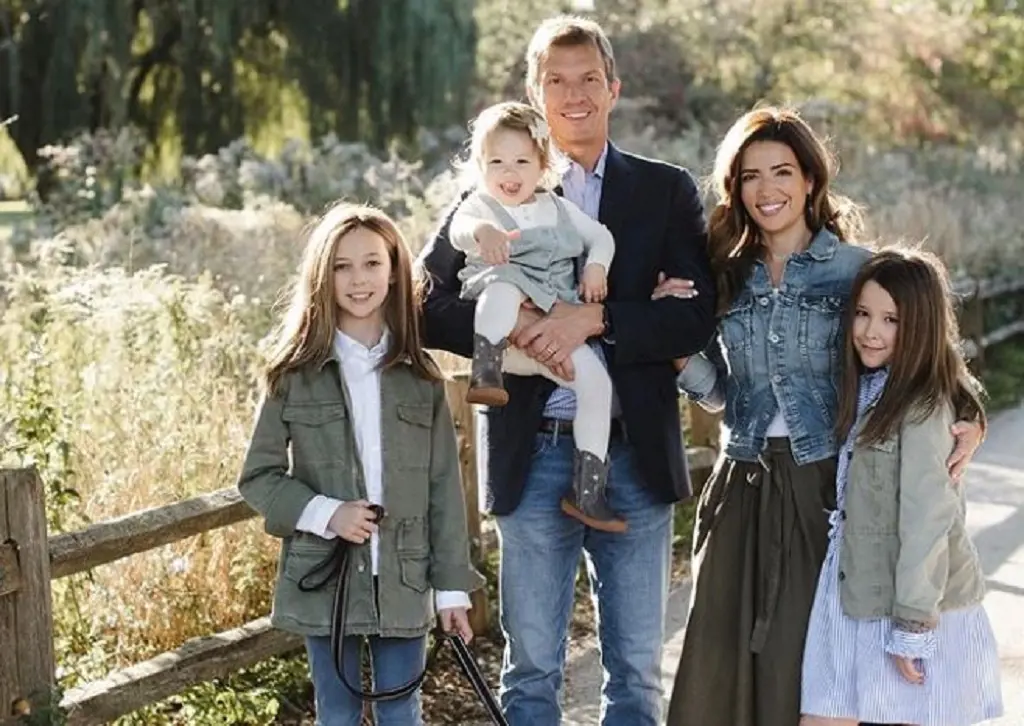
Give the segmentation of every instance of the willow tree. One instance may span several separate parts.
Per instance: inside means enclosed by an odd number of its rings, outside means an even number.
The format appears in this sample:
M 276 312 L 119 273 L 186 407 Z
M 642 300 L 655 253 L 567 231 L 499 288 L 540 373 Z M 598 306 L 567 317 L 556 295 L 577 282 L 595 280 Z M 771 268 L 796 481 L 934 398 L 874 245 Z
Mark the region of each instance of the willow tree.
M 250 127 L 280 113 L 274 91 L 289 82 L 301 89 L 313 134 L 334 131 L 344 138 L 364 138 L 382 146 L 395 136 L 411 136 L 418 126 L 463 121 L 474 68 L 475 33 L 472 17 L 473 0 L 7 0 L 0 4 L 0 119 L 16 113 L 20 118 L 8 130 L 30 169 L 37 165 L 37 149 L 81 130 L 134 124 L 145 130 L 153 142 L 169 133 L 178 137 L 185 153 L 211 152 Z

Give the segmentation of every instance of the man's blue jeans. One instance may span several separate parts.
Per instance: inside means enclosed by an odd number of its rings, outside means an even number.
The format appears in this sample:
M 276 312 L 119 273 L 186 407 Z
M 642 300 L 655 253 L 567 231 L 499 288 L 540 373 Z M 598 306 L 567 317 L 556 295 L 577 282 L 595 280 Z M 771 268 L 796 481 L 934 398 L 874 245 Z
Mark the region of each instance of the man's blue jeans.
M 662 718 L 661 656 L 669 576 L 673 505 L 658 502 L 642 485 L 631 446 L 615 438 L 608 449 L 611 463 L 607 495 L 611 507 L 628 520 L 628 532 L 620 534 L 595 531 L 561 512 L 560 499 L 571 489 L 574 446 L 572 434 L 538 433 L 530 471 L 521 503 L 511 514 L 497 518 L 501 546 L 500 577 L 501 622 L 506 641 L 501 683 L 501 704 L 511 726 L 559 726 L 561 717 L 560 699 L 569 623 L 574 602 L 574 584 L 581 553 L 586 553 L 592 592 L 596 600 L 601 658 L 605 673 L 601 709 L 603 726 L 660 726 Z

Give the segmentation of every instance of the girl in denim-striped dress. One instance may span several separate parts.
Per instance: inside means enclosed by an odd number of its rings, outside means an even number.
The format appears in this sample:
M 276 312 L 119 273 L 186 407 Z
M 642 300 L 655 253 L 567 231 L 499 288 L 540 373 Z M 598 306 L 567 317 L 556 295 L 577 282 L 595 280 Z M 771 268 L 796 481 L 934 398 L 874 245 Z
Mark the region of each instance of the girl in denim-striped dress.
M 941 262 L 919 253 L 887 249 L 868 261 L 855 282 L 845 344 L 846 370 L 837 427 L 845 439 L 837 466 L 837 509 L 830 514 L 830 541 L 811 615 L 803 667 L 801 726 L 855 726 L 860 722 L 925 726 L 965 726 L 1002 715 L 997 644 L 981 601 L 984 579 L 977 555 L 965 532 L 963 494 L 949 479 L 944 463 L 953 442 L 947 430 L 953 409 L 982 412 L 975 385 L 953 343 L 958 339 Z

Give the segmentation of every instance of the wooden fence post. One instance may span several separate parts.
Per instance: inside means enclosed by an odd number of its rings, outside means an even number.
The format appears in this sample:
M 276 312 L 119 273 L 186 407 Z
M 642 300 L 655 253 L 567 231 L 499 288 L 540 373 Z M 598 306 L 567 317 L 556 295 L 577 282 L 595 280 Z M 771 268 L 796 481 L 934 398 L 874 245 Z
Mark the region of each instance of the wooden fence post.
M 49 555 L 43 485 L 35 469 L 0 470 L 0 710 L 0 720 L 32 711 L 44 711 L 50 707 L 55 676 Z
M 446 383 L 447 400 L 453 416 L 457 437 L 461 471 L 472 557 L 475 563 L 481 563 L 486 555 L 483 543 L 481 517 L 479 503 L 475 439 L 474 413 L 471 405 L 465 400 L 468 389 L 468 376 L 457 375 Z M 473 606 L 470 612 L 470 620 L 474 633 L 483 634 L 489 631 L 490 620 L 487 587 L 470 594 Z

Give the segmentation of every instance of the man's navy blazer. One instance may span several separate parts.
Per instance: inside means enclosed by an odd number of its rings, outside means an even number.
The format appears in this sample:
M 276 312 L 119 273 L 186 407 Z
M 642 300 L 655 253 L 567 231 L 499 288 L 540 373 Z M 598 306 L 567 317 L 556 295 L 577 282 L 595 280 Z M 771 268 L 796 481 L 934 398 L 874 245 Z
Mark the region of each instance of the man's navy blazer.
M 668 503 L 692 496 L 682 437 L 673 359 L 702 352 L 715 330 L 715 293 L 706 250 L 706 226 L 701 199 L 693 177 L 683 168 L 622 152 L 609 143 L 598 218 L 616 239 L 616 251 L 609 275 L 609 291 L 606 303 L 610 320 L 609 340 L 602 343 L 609 370 L 622 410 L 622 421 L 644 484 L 660 501 Z M 504 376 L 510 400 L 505 407 L 485 409 L 478 445 L 487 447 L 480 474 L 486 484 L 486 508 L 495 515 L 511 514 L 521 499 L 544 406 L 556 385 L 542 376 Z M 468 358 L 472 355 L 475 301 L 461 299 L 458 273 L 465 263 L 465 254 L 452 246 L 448 234 L 456 203 L 417 260 L 428 279 L 429 288 L 424 305 L 424 340 L 426 347 L 445 350 Z M 650 299 L 662 271 L 669 277 L 693 280 L 699 295 L 691 299 Z

